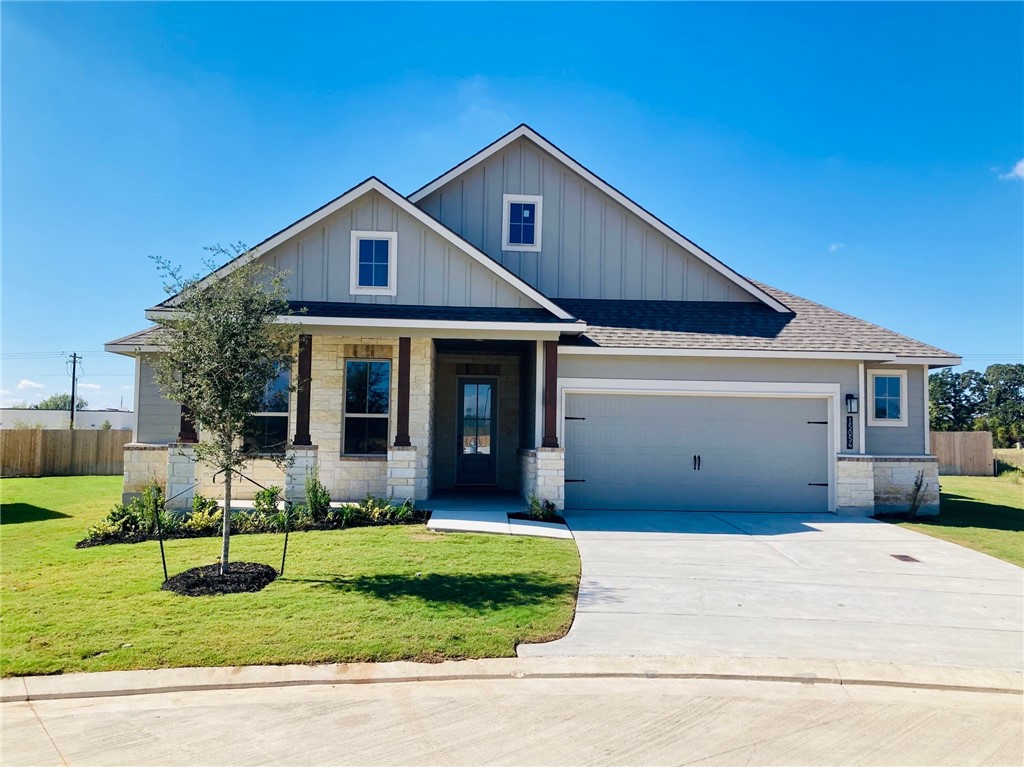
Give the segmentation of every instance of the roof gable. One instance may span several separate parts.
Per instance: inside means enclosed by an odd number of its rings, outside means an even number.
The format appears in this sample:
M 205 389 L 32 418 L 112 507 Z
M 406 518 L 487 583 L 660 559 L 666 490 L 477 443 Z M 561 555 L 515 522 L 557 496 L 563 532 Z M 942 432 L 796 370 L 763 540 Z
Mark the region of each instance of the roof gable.
M 654 239 L 661 238 L 699 263 L 724 286 L 718 290 L 728 292 L 727 286 L 776 310 L 784 312 L 789 309 L 774 297 L 712 256 L 569 156 L 524 124 L 518 127 L 471 157 L 409 195 L 410 201 L 423 205 L 436 216 L 445 221 L 443 211 L 433 210 L 439 204 L 436 198 L 440 190 L 460 178 L 473 173 L 475 169 L 519 141 L 527 142 L 555 160 L 604 196 L 655 233 Z M 598 233 L 599 238 L 621 238 L 624 245 L 631 236 L 646 240 L 644 232 L 629 231 L 628 220 L 623 219 L 616 230 Z M 668 263 L 674 260 L 665 253 L 664 273 L 667 277 L 675 265 Z M 586 242 L 579 242 L 577 247 L 586 252 L 590 250 Z M 614 266 L 607 279 L 612 281 L 616 279 Z M 543 259 L 545 268 L 551 268 L 551 259 Z M 529 281 L 544 285 L 542 280 L 530 277 Z M 585 265 L 580 269 L 585 274 L 592 266 Z M 670 296 L 665 298 L 684 298 L 690 295 Z M 550 295 L 560 294 L 545 287 Z M 526 268 L 517 271 L 524 277 Z M 623 256 L 619 255 L 619 263 L 624 264 Z M 469 240 L 475 239 L 463 231 Z M 626 296 L 604 295 L 613 298 Z M 603 213 L 596 215 L 603 220 Z M 624 267 L 621 273 L 628 274 Z M 588 225 L 585 229 L 594 229 Z
M 272 236 L 197 283 L 199 290 L 216 275 L 228 273 L 257 258 L 282 270 L 289 271 L 289 296 L 292 300 L 542 308 L 560 319 L 573 319 L 562 308 L 376 178 L 370 178 Z M 399 231 L 397 261 L 398 296 L 352 296 L 348 289 L 350 234 L 352 230 Z M 164 308 L 172 307 L 181 299 L 180 293 L 160 305 Z

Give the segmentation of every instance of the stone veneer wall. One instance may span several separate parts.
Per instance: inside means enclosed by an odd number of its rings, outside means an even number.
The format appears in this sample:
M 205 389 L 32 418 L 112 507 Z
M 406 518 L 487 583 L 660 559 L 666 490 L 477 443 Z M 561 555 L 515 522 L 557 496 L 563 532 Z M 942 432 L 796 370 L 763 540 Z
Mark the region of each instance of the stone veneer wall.
M 914 483 L 919 472 L 925 472 L 918 515 L 933 515 L 939 513 L 938 460 L 933 456 L 894 456 L 844 455 L 837 458 L 837 511 L 841 514 L 867 515 L 908 511 L 912 499 Z
M 127 443 L 124 448 L 124 472 L 122 502 L 126 503 L 140 494 L 145 487 L 154 482 L 164 489 L 167 481 L 168 448 L 166 444 Z
M 877 513 L 906 511 L 910 505 L 914 483 L 919 472 L 924 472 L 924 482 L 922 486 L 918 515 L 934 515 L 939 513 L 939 499 L 938 460 L 935 456 L 913 457 L 902 457 L 876 456 L 873 469 L 874 477 L 875 509 Z
M 255 459 L 240 469 L 241 473 L 265 487 L 276 486 L 283 489 L 286 482 L 286 470 L 269 459 Z M 219 474 L 214 478 L 216 470 L 204 463 L 200 463 L 194 468 L 199 482 L 197 492 L 208 498 L 224 499 L 224 474 Z M 253 482 L 242 478 L 235 474 L 232 483 L 232 504 L 236 500 L 252 500 L 261 488 Z
M 559 511 L 564 510 L 565 502 L 564 473 L 564 448 L 539 448 L 519 451 L 520 477 L 520 489 L 524 498 L 528 499 L 531 493 L 535 493 L 539 499 L 551 501 Z

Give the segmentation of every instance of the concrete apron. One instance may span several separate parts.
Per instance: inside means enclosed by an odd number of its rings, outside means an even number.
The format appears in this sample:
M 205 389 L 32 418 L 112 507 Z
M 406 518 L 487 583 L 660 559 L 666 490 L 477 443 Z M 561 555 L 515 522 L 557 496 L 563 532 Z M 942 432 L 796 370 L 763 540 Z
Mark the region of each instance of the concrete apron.
M 815 661 L 763 658 L 676 657 L 670 658 L 509 658 L 423 663 L 405 662 L 166 669 L 67 674 L 56 676 L 13 677 L 0 680 L 0 703 L 106 697 L 213 690 L 355 684 L 493 680 L 583 678 L 605 679 L 626 678 L 781 682 L 805 685 L 876 686 L 1022 695 L 1023 674 L 1004 671 L 941 668 L 847 661 Z
M 519 656 L 660 656 L 691 655 L 823 659 L 1020 671 L 1024 662 L 1024 570 L 978 552 L 873 519 L 822 515 L 710 513 L 571 512 L 565 513 L 582 556 L 582 576 L 576 616 L 567 637 L 549 643 L 519 646 Z

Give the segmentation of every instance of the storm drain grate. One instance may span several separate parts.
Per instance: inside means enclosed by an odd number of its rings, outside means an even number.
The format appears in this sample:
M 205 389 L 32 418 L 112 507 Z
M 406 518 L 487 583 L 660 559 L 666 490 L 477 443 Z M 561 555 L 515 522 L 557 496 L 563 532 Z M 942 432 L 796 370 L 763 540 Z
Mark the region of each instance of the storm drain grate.
M 892 554 L 891 556 L 896 559 L 900 561 L 907 562 L 920 562 L 920 560 L 912 556 L 904 554 Z

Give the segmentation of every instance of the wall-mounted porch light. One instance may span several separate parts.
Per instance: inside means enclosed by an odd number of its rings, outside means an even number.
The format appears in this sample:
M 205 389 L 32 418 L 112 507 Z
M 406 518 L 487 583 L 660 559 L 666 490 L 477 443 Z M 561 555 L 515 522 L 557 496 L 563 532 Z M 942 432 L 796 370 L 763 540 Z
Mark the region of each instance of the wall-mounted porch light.
M 857 414 L 859 411 L 859 401 L 857 395 L 851 394 L 847 394 L 845 398 L 847 411 L 848 414 Z

